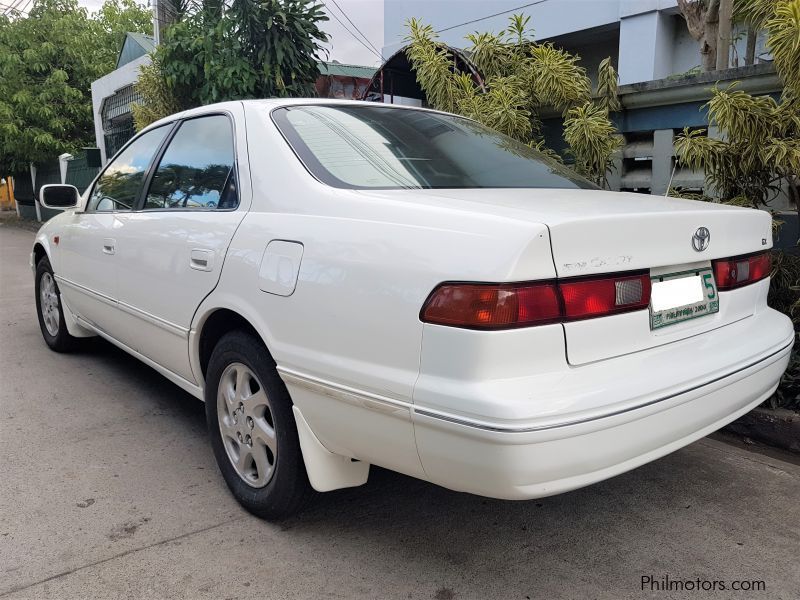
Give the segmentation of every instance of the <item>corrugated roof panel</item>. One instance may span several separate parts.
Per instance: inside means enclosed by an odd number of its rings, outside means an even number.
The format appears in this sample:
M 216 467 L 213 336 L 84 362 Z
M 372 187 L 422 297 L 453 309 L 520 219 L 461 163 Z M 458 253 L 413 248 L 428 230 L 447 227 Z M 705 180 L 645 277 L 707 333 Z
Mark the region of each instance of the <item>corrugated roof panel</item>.
M 371 79 L 377 70 L 377 67 L 372 67 L 357 65 L 353 65 L 330 62 L 320 62 L 318 65 L 321 75 L 326 75 L 352 77 Z

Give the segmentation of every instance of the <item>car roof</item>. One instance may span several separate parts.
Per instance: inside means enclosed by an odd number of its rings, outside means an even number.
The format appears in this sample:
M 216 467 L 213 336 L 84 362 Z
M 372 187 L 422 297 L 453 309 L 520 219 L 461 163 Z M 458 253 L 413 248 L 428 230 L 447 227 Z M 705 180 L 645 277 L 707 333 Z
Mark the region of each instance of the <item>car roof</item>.
M 157 127 L 177 120 L 225 110 L 234 106 L 261 106 L 267 109 L 302 105 L 323 106 L 341 105 L 346 106 L 355 106 L 382 107 L 400 110 L 408 110 L 425 111 L 443 114 L 449 114 L 423 107 L 380 103 L 358 100 L 351 100 L 316 98 L 273 98 L 271 99 L 255 99 L 232 101 L 210 104 L 180 112 L 161 119 L 147 126 L 143 131 Z

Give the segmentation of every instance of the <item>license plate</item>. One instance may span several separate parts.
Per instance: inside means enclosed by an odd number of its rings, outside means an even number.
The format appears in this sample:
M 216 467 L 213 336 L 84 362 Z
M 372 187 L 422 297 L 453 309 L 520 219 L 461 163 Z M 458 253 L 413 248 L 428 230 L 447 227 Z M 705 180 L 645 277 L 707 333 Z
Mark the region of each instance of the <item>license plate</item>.
M 690 271 L 651 277 L 650 325 L 653 330 L 719 312 L 719 299 L 713 273 L 710 267 Z

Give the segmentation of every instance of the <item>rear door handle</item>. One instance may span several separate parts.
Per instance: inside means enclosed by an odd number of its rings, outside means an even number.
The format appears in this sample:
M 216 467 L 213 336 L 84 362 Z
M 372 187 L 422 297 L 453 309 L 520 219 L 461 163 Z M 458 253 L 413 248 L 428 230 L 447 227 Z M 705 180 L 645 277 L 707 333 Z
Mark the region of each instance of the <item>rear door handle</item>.
M 190 268 L 201 271 L 212 271 L 214 266 L 214 253 L 212 250 L 204 249 L 192 249 L 190 253 Z
M 115 247 L 116 241 L 112 238 L 103 238 L 103 253 L 111 255 L 115 254 Z

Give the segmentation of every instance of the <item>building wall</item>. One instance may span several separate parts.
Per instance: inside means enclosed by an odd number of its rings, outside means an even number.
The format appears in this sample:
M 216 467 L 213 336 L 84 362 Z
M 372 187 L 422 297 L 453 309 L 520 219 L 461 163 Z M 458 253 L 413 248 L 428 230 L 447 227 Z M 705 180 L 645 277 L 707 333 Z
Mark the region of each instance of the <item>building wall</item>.
M 685 73 L 693 69 L 699 68 L 701 64 L 701 60 L 699 42 L 692 38 L 680 15 L 675 15 L 671 18 L 674 20 L 671 47 L 671 74 L 676 74 Z
M 557 45 L 567 51 L 580 57 L 580 63 L 587 71 L 588 75 L 594 86 L 597 82 L 597 75 L 600 62 L 610 56 L 615 69 L 618 65 L 619 29 L 615 29 L 604 34 L 606 36 L 589 43 L 561 42 L 556 41 Z
M 601 47 L 600 54 L 578 50 L 589 70 L 604 57 L 610 55 L 619 66 L 621 84 L 636 83 L 685 73 L 700 66 L 699 42 L 691 37 L 683 19 L 679 14 L 676 0 L 542 0 L 537 4 L 514 11 L 525 2 L 516 0 L 442 0 L 424 2 L 420 0 L 384 0 L 385 6 L 383 54 L 386 58 L 402 47 L 407 33 L 406 22 L 414 16 L 438 30 L 447 29 L 439 34 L 442 41 L 452 46 L 462 48 L 469 45 L 464 36 L 475 31 L 498 31 L 507 26 L 509 16 L 518 11 L 530 16 L 536 39 L 541 40 L 566 37 L 570 40 L 562 44 L 558 38 L 555 42 L 571 52 L 575 46 L 587 46 L 597 42 L 597 31 L 607 31 L 612 24 L 616 29 L 616 48 Z M 743 66 L 746 38 L 745 31 L 737 28 L 734 32 L 736 51 L 730 66 Z M 755 56 L 768 57 L 765 45 L 765 37 L 760 35 Z M 512 12 L 488 18 L 483 17 L 508 10 Z M 599 36 L 607 42 L 612 38 L 606 33 Z M 579 41 L 581 37 L 591 38 L 590 44 Z M 450 29 L 452 25 L 476 21 Z
M 699 69 L 701 62 L 699 50 L 699 42 L 692 38 L 682 19 L 678 14 L 671 17 L 675 23 L 670 49 L 672 58 L 671 74 L 682 74 L 694 69 Z M 746 30 L 742 27 L 735 27 L 733 32 L 735 51 L 731 54 L 730 67 L 744 66 L 744 61 L 746 46 Z M 766 35 L 762 31 L 757 38 L 756 51 L 756 64 L 764 59 L 769 59 L 770 56 L 766 48 Z
M 388 57 L 402 47 L 407 34 L 406 23 L 411 17 L 416 17 L 438 30 L 475 19 L 480 19 L 490 14 L 511 10 L 524 3 L 517 0 L 444 0 L 425 2 L 418 0 L 384 0 L 384 58 Z M 531 16 L 531 24 L 538 39 L 554 37 L 619 21 L 620 0 L 546 0 L 539 4 L 517 11 Z M 465 35 L 477 31 L 498 31 L 506 26 L 512 12 L 440 33 L 441 41 L 457 47 L 463 47 Z
M 530 16 L 537 40 L 554 39 L 567 50 L 576 51 L 576 47 L 584 46 L 584 51 L 578 49 L 590 72 L 602 58 L 610 55 L 619 67 L 620 83 L 629 84 L 658 79 L 686 72 L 700 65 L 699 43 L 690 36 L 683 20 L 678 13 L 676 0 L 544 0 L 518 11 Z M 475 31 L 498 31 L 506 26 L 509 17 L 522 3 L 517 0 L 442 0 L 434 2 L 422 2 L 418 0 L 385 0 L 384 34 L 385 44 L 383 52 L 386 58 L 403 46 L 407 34 L 406 23 L 412 17 L 417 17 L 437 30 L 448 29 L 439 34 L 442 41 L 456 47 L 466 47 L 465 35 Z M 743 35 L 736 45 L 743 58 L 745 41 Z M 585 51 L 592 43 L 598 47 L 599 54 Z M 513 12 L 484 19 L 488 15 L 509 10 Z M 579 41 L 583 35 L 591 41 L 584 44 Z M 450 29 L 454 25 L 476 20 L 480 20 Z M 763 39 L 759 45 L 759 53 L 763 53 Z M 563 45 L 558 38 L 570 39 Z M 616 42 L 616 46 L 609 46 L 610 41 Z
M 91 86 L 94 122 L 97 147 L 101 150 L 102 161 L 104 165 L 110 157 L 106 156 L 106 152 L 102 117 L 101 112 L 104 99 L 111 96 L 117 91 L 137 81 L 140 67 L 150 63 L 150 57 L 145 55 L 113 71 L 107 75 L 93 82 Z

